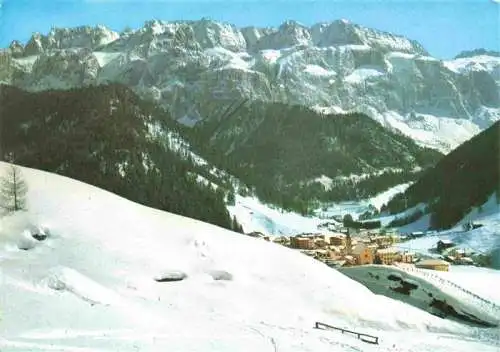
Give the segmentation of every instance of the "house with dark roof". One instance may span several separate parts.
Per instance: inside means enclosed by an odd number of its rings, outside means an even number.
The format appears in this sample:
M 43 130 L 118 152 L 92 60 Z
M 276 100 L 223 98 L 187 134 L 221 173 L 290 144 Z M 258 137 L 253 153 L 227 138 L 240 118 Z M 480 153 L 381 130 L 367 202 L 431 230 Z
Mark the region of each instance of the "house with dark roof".
M 436 248 L 437 246 L 437 251 L 440 253 L 444 251 L 445 249 L 454 247 L 455 245 L 452 241 L 448 240 L 439 240 L 437 243 Z

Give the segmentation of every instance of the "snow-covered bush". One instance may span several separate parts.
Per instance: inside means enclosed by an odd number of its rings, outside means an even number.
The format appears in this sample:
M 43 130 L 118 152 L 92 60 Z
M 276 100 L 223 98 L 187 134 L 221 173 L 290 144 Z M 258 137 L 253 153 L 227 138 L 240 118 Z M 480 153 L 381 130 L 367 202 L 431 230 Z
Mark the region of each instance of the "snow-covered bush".
M 34 248 L 35 248 L 37 241 L 31 236 L 31 232 L 29 230 L 25 230 L 16 240 L 16 244 L 19 249 L 22 250 L 30 250 Z
M 50 232 L 48 228 L 43 226 L 34 226 L 30 229 L 31 235 L 32 237 L 38 241 L 43 241 L 50 237 Z

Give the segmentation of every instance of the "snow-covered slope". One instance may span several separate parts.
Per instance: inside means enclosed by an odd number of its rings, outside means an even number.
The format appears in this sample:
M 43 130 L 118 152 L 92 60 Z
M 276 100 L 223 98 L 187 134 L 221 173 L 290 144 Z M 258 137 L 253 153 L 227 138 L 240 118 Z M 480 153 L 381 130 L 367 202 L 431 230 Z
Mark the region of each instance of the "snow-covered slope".
M 244 197 L 237 195 L 235 197 L 235 204 L 227 207 L 232 217 L 234 215 L 242 226 L 245 233 L 254 232 L 254 231 L 269 235 L 284 235 L 288 236 L 303 233 L 314 233 L 329 232 L 328 228 L 320 224 L 336 222 L 331 218 L 334 216 L 342 216 L 349 214 L 356 218 L 363 213 L 374 209 L 378 209 L 390 199 L 393 195 L 404 191 L 411 183 L 403 183 L 390 188 L 369 199 L 358 201 L 360 202 L 345 202 L 327 205 L 315 211 L 315 216 L 304 216 L 298 213 L 290 212 L 264 204 L 254 197 Z M 328 180 L 324 180 L 326 184 Z
M 368 199 L 357 201 L 343 202 L 324 205 L 321 209 L 317 209 L 315 212 L 318 217 L 323 218 L 342 217 L 347 214 L 351 215 L 355 219 L 367 211 L 372 212 L 376 210 L 380 210 L 382 206 L 388 202 L 395 195 L 405 191 L 413 182 L 407 182 L 409 183 L 404 183 L 391 187 Z M 384 217 L 379 220 L 381 220 L 383 226 L 387 225 L 394 217 Z
M 2 60 L 0 67 L 0 80 L 30 90 L 70 87 L 108 82 L 120 82 L 132 87 L 143 96 L 156 100 L 171 110 L 179 121 L 192 125 L 193 121 L 185 116 L 194 116 L 196 121 L 209 117 L 203 106 L 213 101 L 244 98 L 254 100 L 291 102 L 330 111 L 361 111 L 387 126 L 398 130 L 425 145 L 447 152 L 500 118 L 499 78 L 500 62 L 497 57 L 483 55 L 446 61 L 430 57 L 420 44 L 404 37 L 367 28 L 342 20 L 318 24 L 308 27 L 293 21 L 287 21 L 277 28 L 238 28 L 229 24 L 203 19 L 199 21 L 148 21 L 139 29 L 118 34 L 101 26 L 51 30 L 47 35 L 35 34 L 25 46 L 15 41 L 5 53 L 12 60 Z
M 453 275 L 453 281 L 448 280 L 450 272 L 438 273 L 432 270 L 418 269 L 403 264 L 398 267 L 394 266 L 374 265 L 343 268 L 342 272 L 354 279 L 364 284 L 374 292 L 392 297 L 419 307 L 435 314 L 444 315 L 448 318 L 464 321 L 474 324 L 482 324 L 498 326 L 500 322 L 500 303 L 496 297 L 492 299 L 491 294 L 485 297 L 475 292 L 478 287 L 477 282 L 471 290 L 470 285 L 464 284 L 470 288 L 465 288 L 458 278 L 466 275 Z M 500 272 L 495 275 L 487 271 L 480 277 L 497 280 Z M 436 303 L 442 302 L 454 308 L 450 311 L 445 310 Z M 482 274 L 481 270 L 489 270 L 477 268 L 473 271 L 477 274 Z M 484 289 L 487 285 L 487 281 L 478 286 Z
M 500 57 L 491 56 L 485 55 L 478 55 L 473 57 L 458 58 L 453 60 L 443 62 L 446 67 L 451 70 L 458 73 L 469 73 L 475 71 L 487 71 L 492 73 L 494 77 L 498 80 L 500 79 Z
M 303 233 L 310 233 L 323 232 L 317 227 L 324 221 L 317 217 L 308 217 L 292 212 L 284 211 L 278 208 L 273 208 L 268 205 L 264 204 L 254 197 L 243 197 L 236 195 L 234 205 L 228 207 L 230 214 L 236 217 L 238 221 L 242 226 L 245 233 L 254 232 L 260 232 L 267 235 L 284 235 L 288 236 Z
M 131 351 L 135 350 L 220 351 L 374 351 L 387 350 L 410 351 L 448 351 L 451 345 L 457 351 L 497 351 L 498 345 L 493 341 L 475 338 L 477 331 L 442 320 L 407 305 L 374 295 L 364 287 L 309 257 L 280 246 L 227 231 L 214 226 L 137 205 L 112 194 L 73 180 L 30 169 L 21 169 L 29 186 L 28 213 L 1 218 L 0 236 L 0 348 L 4 351 Z M 316 320 L 381 337 L 379 346 L 369 345 L 346 335 L 312 329 Z M 28 229 L 35 226 L 49 235 L 42 243 L 29 238 Z M 155 280 L 183 278 L 180 282 L 159 282 Z M 24 243 L 25 250 L 18 250 L 19 240 Z
M 500 269 L 500 205 L 497 201 L 496 195 L 492 194 L 486 202 L 479 207 L 475 207 L 467 214 L 451 229 L 434 233 L 430 235 L 401 243 L 403 249 L 409 249 L 432 256 L 439 257 L 439 255 L 431 251 L 436 248 L 436 243 L 440 240 L 449 240 L 456 244 L 459 248 L 465 248 L 473 250 L 477 254 L 487 254 L 491 255 L 493 267 Z M 415 222 L 398 228 L 400 232 L 407 233 L 415 231 L 428 231 L 430 215 L 426 214 Z M 472 221 L 483 226 L 466 232 L 463 225 Z M 399 214 L 386 217 L 383 222 L 388 223 L 395 218 L 404 215 L 404 212 Z M 411 214 L 415 208 L 406 211 L 407 214 Z
M 475 222 L 482 224 L 483 226 L 474 230 L 466 231 L 459 225 L 449 230 L 438 233 L 434 235 L 412 240 L 401 245 L 407 248 L 424 253 L 436 247 L 436 243 L 440 240 L 449 240 L 455 243 L 461 248 L 468 248 L 479 254 L 491 254 L 493 260 L 492 264 L 495 268 L 500 269 L 500 213 L 496 213 L 488 216 L 475 218 Z M 415 231 L 420 230 L 425 230 L 424 226 L 419 228 L 412 223 L 408 228 Z

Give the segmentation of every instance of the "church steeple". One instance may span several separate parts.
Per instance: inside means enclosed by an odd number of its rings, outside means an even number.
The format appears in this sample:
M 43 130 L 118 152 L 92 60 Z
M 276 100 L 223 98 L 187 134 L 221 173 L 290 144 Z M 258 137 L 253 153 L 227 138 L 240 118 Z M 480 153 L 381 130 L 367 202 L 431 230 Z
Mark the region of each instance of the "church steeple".
M 346 250 L 347 254 L 351 254 L 352 252 L 352 242 L 351 237 L 348 230 L 348 233 L 346 235 Z

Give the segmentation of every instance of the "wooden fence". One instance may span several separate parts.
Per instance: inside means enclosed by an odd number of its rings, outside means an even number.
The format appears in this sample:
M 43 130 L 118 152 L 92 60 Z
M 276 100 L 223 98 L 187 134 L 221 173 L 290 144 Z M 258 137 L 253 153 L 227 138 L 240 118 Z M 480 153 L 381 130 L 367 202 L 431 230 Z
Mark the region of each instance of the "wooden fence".
M 366 334 L 353 331 L 333 326 L 319 322 L 315 322 L 315 328 L 317 329 L 321 329 L 326 330 L 328 329 L 340 331 L 342 334 L 346 333 L 354 335 L 359 339 L 364 342 L 365 342 L 373 344 L 378 344 L 378 337 Z

